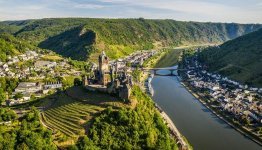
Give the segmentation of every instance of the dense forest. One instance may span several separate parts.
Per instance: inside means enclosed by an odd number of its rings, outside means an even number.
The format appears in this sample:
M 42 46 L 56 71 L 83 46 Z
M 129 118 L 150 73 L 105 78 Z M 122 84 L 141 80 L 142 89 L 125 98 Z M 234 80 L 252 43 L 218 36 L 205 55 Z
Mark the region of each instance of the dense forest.
M 213 47 L 205 49 L 200 55 L 201 61 L 207 65 L 209 70 L 211 71 L 220 73 L 238 81 L 242 82 L 244 84 L 252 85 L 262 87 L 262 68 L 261 70 L 262 62 L 262 29 L 259 30 L 227 42 L 217 47 Z
M 237 37 L 256 30 L 262 26 L 258 24 L 245 24 L 225 23 L 210 23 L 186 22 L 171 20 L 153 20 L 140 18 L 138 19 L 105 19 L 83 18 L 60 18 L 54 19 L 50 18 L 47 19 L 1 22 L 0 24 L 1 32 L 6 32 L 13 33 L 15 36 L 30 42 L 33 44 L 42 48 L 50 49 L 64 56 L 73 58 L 71 59 L 85 60 L 89 58 L 92 60 L 100 51 L 105 50 L 109 57 L 116 58 L 127 55 L 139 49 L 147 49 L 170 46 L 210 43 L 220 43 Z

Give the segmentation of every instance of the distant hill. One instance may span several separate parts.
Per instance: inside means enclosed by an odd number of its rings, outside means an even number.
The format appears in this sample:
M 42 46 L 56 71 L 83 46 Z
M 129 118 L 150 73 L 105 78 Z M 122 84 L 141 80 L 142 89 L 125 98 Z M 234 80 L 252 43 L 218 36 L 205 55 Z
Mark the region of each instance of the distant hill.
M 24 41 L 19 40 L 13 36 L 9 34 L 5 33 L 1 34 L 0 35 L 0 60 L 1 62 L 5 62 L 7 59 L 7 55 L 9 55 L 11 56 L 19 54 L 25 52 L 25 51 L 33 48 L 33 46 Z
M 104 19 L 82 18 L 61 18 L 51 19 L 44 19 L 34 20 L 3 22 L 0 24 L 9 25 L 16 28 L 15 36 L 25 40 L 29 41 L 33 44 L 46 49 L 50 49 L 64 56 L 79 60 L 83 60 L 96 58 L 97 54 L 104 50 L 112 58 L 116 58 L 127 55 L 139 49 L 147 49 L 170 46 L 187 45 L 209 43 L 220 43 L 237 37 L 256 30 L 262 27 L 262 26 L 258 24 L 210 23 L 186 22 L 171 20 L 165 20 L 135 19 Z M 4 32 L 6 29 L 1 31 L 0 32 Z
M 220 73 L 234 79 L 246 84 L 254 85 L 255 86 L 262 87 L 262 29 L 259 30 L 227 42 L 215 48 L 210 48 L 203 51 L 200 56 L 201 61 L 207 64 L 209 70 Z

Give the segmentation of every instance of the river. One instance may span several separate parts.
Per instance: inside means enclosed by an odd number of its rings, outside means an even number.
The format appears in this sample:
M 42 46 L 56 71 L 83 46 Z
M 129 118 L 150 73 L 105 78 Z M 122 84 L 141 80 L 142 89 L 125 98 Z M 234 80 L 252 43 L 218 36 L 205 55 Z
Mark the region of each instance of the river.
M 151 83 L 154 90 L 154 94 L 153 99 L 169 116 L 172 120 L 178 129 L 188 140 L 195 150 L 261 150 L 262 147 L 257 144 L 244 136 L 217 117 L 211 112 L 186 90 L 180 83 L 176 77 L 171 77 L 155 76 Z

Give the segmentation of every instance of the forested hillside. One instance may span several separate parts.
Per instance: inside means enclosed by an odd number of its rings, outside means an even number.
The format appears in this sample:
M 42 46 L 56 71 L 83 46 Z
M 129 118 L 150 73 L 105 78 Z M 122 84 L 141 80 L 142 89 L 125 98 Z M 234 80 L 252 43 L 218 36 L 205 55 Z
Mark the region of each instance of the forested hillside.
M 19 40 L 13 36 L 9 34 L 5 33 L 1 34 L 0 35 L 0 61 L 4 62 L 8 59 L 7 58 L 8 55 L 12 56 L 17 54 L 22 53 L 26 50 L 28 49 L 32 49 L 34 47 L 24 41 Z
M 18 150 L 23 149 L 23 150 L 36 149 L 56 150 L 57 148 L 52 141 L 52 135 L 51 131 L 48 130 L 40 123 L 39 118 L 39 111 L 35 108 L 34 107 L 29 110 L 26 114 L 18 119 L 18 117 L 16 113 L 12 110 L 7 108 L 2 108 L 1 106 L 0 111 L 0 121 L 11 121 L 14 123 L 11 125 L 3 126 L 2 124 L 0 127 L 0 149 L 3 150 L 14 150 L 14 149 Z
M 96 146 L 102 149 L 135 149 L 170 150 L 174 150 L 178 149 L 177 145 L 174 140 L 170 135 L 169 130 L 163 121 L 160 115 L 156 110 L 152 101 L 147 95 L 140 90 L 140 88 L 135 86 L 132 90 L 132 97 L 138 101 L 136 108 L 132 109 L 121 108 L 121 109 L 116 111 L 111 108 L 108 108 L 100 114 L 100 116 L 96 118 L 90 130 L 89 136 L 92 141 L 92 146 Z
M 58 19 L 46 19 L 11 22 L 2 22 L 5 26 L 5 29 L 0 30 L 2 32 L 12 30 L 7 28 L 6 25 L 11 25 L 11 27 L 17 27 L 14 35 L 30 42 L 43 48 L 50 49 L 64 56 L 80 60 L 85 60 L 88 58 L 95 58 L 100 51 L 105 50 L 109 57 L 116 58 L 127 55 L 139 49 L 148 49 L 168 46 L 187 45 L 209 43 L 220 43 L 237 37 L 256 30 L 261 27 L 261 25 L 255 24 L 246 24 L 248 25 L 229 23 L 231 24 L 219 23 L 210 23 L 188 22 L 169 20 L 152 20 L 140 18 L 141 19 L 103 19 L 81 18 L 62 18 Z
M 260 87 L 262 87 L 262 33 L 262 29 L 259 30 L 227 42 L 223 44 L 218 47 L 213 48 L 209 48 L 203 51 L 200 56 L 201 61 L 207 65 L 209 70 L 223 74 L 228 76 L 243 83 Z

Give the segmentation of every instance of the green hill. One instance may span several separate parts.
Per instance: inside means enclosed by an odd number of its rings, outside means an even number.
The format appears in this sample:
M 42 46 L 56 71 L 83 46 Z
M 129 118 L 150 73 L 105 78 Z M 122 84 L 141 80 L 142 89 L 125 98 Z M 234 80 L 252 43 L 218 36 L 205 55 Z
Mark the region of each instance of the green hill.
M 237 37 L 256 30 L 262 26 L 258 24 L 236 24 L 232 23 L 228 24 L 224 23 L 210 23 L 186 22 L 171 20 L 165 20 L 135 19 L 105 19 L 83 18 L 61 18 L 53 19 L 46 19 L 32 20 L 13 22 L 2 22 L 0 24 L 16 26 L 20 29 L 14 33 L 15 36 L 31 42 L 32 44 L 37 45 L 42 48 L 50 49 L 64 56 L 80 60 L 85 60 L 88 58 L 94 59 L 100 51 L 105 50 L 109 57 L 116 58 L 127 55 L 139 49 L 147 49 L 170 46 L 187 45 L 209 43 L 220 43 Z
M 0 61 L 5 62 L 7 60 L 7 56 L 10 55 L 10 56 L 17 55 L 17 54 L 25 52 L 25 50 L 34 48 L 32 46 L 24 41 L 22 41 L 9 34 L 5 33 L 2 34 L 0 34 Z
M 243 83 L 252 85 L 262 87 L 262 33 L 262 29 L 259 30 L 227 42 L 215 48 L 210 48 L 205 50 L 201 53 L 200 57 L 203 62 L 207 64 L 209 70 L 212 71 L 217 72 L 230 77 L 231 78 L 239 81 Z
M 70 57 L 74 59 L 81 60 L 86 60 L 88 55 L 91 51 L 92 50 L 95 43 L 96 34 L 91 30 L 81 33 L 82 27 L 77 27 L 72 29 L 71 29 L 64 32 L 60 34 L 47 39 L 39 45 L 40 47 L 48 49 L 51 49 L 60 54 L 66 57 Z
M 23 21 L 10 21 L 0 22 L 0 33 L 6 33 L 13 34 L 19 31 L 20 30 L 31 21 L 29 20 L 25 20 Z

